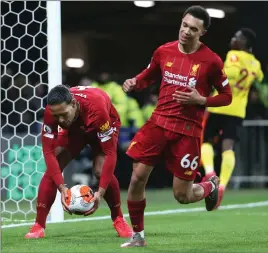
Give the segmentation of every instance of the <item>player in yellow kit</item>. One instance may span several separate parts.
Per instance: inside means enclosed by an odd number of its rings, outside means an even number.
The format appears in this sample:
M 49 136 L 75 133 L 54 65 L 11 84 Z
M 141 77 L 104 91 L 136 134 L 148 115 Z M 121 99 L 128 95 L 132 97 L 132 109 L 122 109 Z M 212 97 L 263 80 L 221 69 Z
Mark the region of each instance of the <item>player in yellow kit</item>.
M 243 28 L 235 33 L 234 37 L 231 40 L 231 49 L 228 53 L 224 65 L 224 70 L 229 80 L 232 91 L 233 99 L 230 105 L 223 107 L 208 108 L 209 114 L 204 132 L 204 142 L 201 149 L 201 156 L 204 169 L 206 174 L 203 180 L 205 180 L 215 174 L 214 169 L 214 151 L 212 143 L 215 136 L 221 135 L 222 145 L 222 159 L 220 177 L 219 198 L 217 207 L 220 205 L 224 191 L 229 181 L 235 166 L 235 154 L 233 150 L 234 142 L 238 140 L 238 136 L 237 132 L 239 127 L 241 127 L 243 119 L 245 118 L 248 99 L 248 95 L 251 85 L 255 82 L 261 82 L 263 78 L 263 74 L 260 62 L 256 59 L 252 53 L 252 46 L 256 38 L 255 32 L 247 28 Z M 216 91 L 214 95 L 218 94 Z

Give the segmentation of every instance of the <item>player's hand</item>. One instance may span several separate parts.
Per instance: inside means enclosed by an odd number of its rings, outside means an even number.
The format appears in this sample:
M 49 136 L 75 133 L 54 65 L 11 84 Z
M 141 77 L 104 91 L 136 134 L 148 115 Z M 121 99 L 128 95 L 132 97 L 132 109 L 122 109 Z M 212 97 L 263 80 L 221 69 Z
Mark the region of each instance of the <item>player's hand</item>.
M 99 191 L 97 192 L 96 193 L 95 191 L 94 196 L 90 202 L 94 202 L 94 204 L 93 208 L 84 214 L 84 216 L 87 216 L 93 214 L 98 208 L 100 204 L 101 199 L 101 195 Z
M 67 192 L 68 190 L 68 188 L 64 185 L 60 185 L 59 188 L 59 190 L 61 194 L 61 201 L 64 211 L 70 214 L 71 216 L 72 214 L 68 207 L 66 203 L 66 201 L 69 197 Z
M 182 104 L 197 105 L 195 104 L 201 105 L 205 105 L 206 101 L 206 97 L 201 96 L 198 91 L 194 88 L 190 87 L 186 87 L 189 89 L 189 92 L 184 92 L 176 90 L 172 95 L 173 97 L 178 103 Z
M 135 88 L 136 84 L 136 78 L 131 78 L 133 79 L 127 79 L 124 83 L 122 88 L 124 92 L 129 92 L 133 90 Z

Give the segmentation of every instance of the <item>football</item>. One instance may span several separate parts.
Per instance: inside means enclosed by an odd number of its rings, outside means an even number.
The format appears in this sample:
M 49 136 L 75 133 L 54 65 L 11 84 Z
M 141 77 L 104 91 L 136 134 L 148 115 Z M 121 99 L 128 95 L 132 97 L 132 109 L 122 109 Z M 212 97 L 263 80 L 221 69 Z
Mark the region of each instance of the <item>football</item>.
M 92 201 L 94 194 L 93 190 L 88 186 L 84 185 L 76 185 L 69 189 L 68 190 L 68 198 L 66 199 L 66 203 L 68 207 L 71 212 L 78 215 L 82 215 L 93 208 L 94 204 Z

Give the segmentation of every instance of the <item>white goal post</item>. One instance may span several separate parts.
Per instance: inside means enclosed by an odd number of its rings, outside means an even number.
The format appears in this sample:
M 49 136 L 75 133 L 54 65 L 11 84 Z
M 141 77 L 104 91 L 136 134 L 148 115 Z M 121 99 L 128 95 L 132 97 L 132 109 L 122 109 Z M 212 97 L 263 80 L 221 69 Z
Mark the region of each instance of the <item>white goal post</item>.
M 3 225 L 13 223 L 34 221 L 36 210 L 36 201 L 39 183 L 46 168 L 42 153 L 41 141 L 42 116 L 44 109 L 46 94 L 54 86 L 62 83 L 61 27 L 61 1 L 1 1 L 1 182 L 1 216 Z M 65 220 L 59 193 L 48 217 L 51 222 L 59 222 Z
M 55 86 L 62 83 L 62 49 L 61 36 L 62 38 L 61 31 L 61 1 L 47 1 L 47 31 L 48 45 L 47 43 L 48 49 L 48 82 L 49 90 Z M 61 203 L 61 198 L 59 191 L 57 191 L 56 199 L 53 205 L 48 219 L 51 219 L 52 222 L 59 222 L 64 220 L 64 214 L 63 209 Z

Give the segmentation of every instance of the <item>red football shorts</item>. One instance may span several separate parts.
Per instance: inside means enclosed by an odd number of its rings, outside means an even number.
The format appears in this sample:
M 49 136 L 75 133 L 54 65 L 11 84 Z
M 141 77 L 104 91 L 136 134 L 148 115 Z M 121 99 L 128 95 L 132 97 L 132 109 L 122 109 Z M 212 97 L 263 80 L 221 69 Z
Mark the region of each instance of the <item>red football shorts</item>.
M 101 149 L 99 138 L 98 140 L 97 134 L 96 132 L 92 132 L 88 133 L 87 134 L 80 130 L 76 130 L 74 134 L 68 132 L 68 130 L 62 130 L 62 131 L 58 133 L 57 142 L 57 146 L 63 147 L 68 151 L 72 158 L 76 158 L 84 148 L 89 144 L 91 148 L 93 153 L 93 156 L 97 155 L 102 152 L 102 147 Z M 118 137 L 118 130 L 116 130 L 113 134 L 113 141 L 115 141 L 117 147 Z
M 165 159 L 168 170 L 173 173 L 174 176 L 186 180 L 194 180 L 199 167 L 200 159 L 200 138 L 188 136 L 172 132 L 158 126 L 151 122 L 147 122 L 137 133 L 133 139 L 126 153 L 135 161 L 148 165 L 155 166 L 161 159 Z

